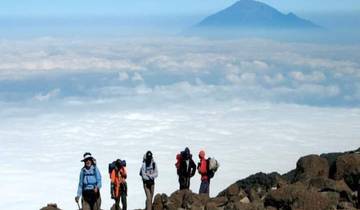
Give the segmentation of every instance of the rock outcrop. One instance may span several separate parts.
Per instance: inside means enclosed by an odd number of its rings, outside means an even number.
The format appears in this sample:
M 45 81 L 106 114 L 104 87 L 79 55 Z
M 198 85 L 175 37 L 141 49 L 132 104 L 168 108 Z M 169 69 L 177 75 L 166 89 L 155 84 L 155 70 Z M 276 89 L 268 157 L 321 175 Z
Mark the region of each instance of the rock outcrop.
M 168 197 L 166 194 L 156 194 L 153 206 L 154 210 L 175 210 L 179 209 L 204 210 L 327 210 L 346 209 L 350 210 L 355 209 L 359 204 L 359 199 L 356 191 L 359 185 L 360 177 L 360 149 L 342 153 L 331 153 L 319 155 L 310 155 L 302 157 L 298 160 L 295 169 L 285 174 L 281 175 L 275 172 L 267 174 L 261 172 L 250 176 L 231 185 L 221 192 L 216 197 L 211 198 L 206 195 L 200 195 L 187 190 L 176 191 Z

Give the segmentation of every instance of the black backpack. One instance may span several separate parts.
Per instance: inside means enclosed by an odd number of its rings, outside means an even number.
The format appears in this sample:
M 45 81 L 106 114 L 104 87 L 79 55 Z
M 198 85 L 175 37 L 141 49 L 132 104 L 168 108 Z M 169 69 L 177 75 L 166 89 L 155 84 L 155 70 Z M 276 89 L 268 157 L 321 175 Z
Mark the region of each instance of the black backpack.
M 111 162 L 113 163 L 109 163 L 108 168 L 108 173 L 111 174 L 112 172 L 116 167 L 116 161 Z

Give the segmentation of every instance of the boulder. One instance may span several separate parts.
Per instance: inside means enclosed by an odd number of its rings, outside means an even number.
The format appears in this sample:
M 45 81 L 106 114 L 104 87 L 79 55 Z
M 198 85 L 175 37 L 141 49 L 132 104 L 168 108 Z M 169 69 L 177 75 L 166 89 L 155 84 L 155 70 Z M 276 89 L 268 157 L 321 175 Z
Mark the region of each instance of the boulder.
M 337 205 L 337 209 L 341 209 L 352 210 L 356 210 L 355 206 L 350 202 L 341 202 Z
M 208 202 L 208 203 L 212 203 L 213 204 L 217 207 L 221 207 L 225 206 L 228 202 L 228 199 L 226 197 L 222 196 L 220 197 L 210 198 Z
M 47 205 L 47 206 L 40 209 L 41 210 L 62 210 L 58 208 L 56 203 L 50 203 L 48 204 Z
M 334 192 L 338 193 L 341 199 L 342 200 L 347 201 L 351 201 L 352 199 L 352 194 L 353 192 L 351 190 L 344 181 L 345 180 L 334 180 L 327 178 L 320 177 L 316 177 L 309 180 L 308 181 L 308 187 L 317 189 L 318 191 L 323 192 Z
M 327 160 L 317 155 L 310 155 L 302 157 L 298 160 L 293 182 L 306 180 L 310 178 L 317 177 L 326 177 L 326 179 L 329 175 L 329 166 Z
M 299 182 L 276 190 L 269 193 L 269 194 L 265 199 L 265 203 L 264 203 L 266 207 L 270 206 L 274 207 L 278 209 L 291 209 L 314 210 L 328 210 L 331 208 L 333 208 L 332 203 L 329 198 L 314 190 L 309 190 L 303 183 Z
M 246 191 L 250 190 L 252 188 L 258 189 L 260 188 L 265 190 L 265 191 L 269 190 L 273 187 L 276 187 L 280 179 L 281 180 L 282 180 L 281 175 L 276 172 L 270 173 L 271 174 L 267 174 L 260 172 L 258 173 L 257 173 L 237 182 L 238 186 Z
M 237 210 L 258 210 L 258 208 L 252 204 L 248 203 L 245 203 L 237 202 L 235 203 L 234 204 L 234 209 Z
M 161 194 L 156 194 L 154 198 L 153 206 L 153 210 L 160 210 L 164 209 L 163 202 L 161 196 Z
M 214 202 L 208 202 L 205 207 L 205 210 L 218 210 L 218 208 Z
M 339 156 L 336 161 L 335 172 L 333 175 L 333 179 L 339 180 L 344 179 L 347 184 L 352 190 L 356 190 L 360 179 L 360 154 L 354 153 L 350 154 L 347 154 Z

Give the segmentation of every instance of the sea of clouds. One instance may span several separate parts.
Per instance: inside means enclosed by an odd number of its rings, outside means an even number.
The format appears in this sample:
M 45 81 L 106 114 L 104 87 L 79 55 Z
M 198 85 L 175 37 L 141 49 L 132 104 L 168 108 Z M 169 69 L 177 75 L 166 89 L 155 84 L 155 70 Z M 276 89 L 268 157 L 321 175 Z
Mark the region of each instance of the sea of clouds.
M 350 150 L 359 147 L 360 109 L 360 46 L 346 45 L 278 42 L 262 39 L 215 40 L 195 38 L 164 37 L 151 39 L 133 38 L 73 40 L 69 39 L 43 38 L 28 40 L 0 40 L 0 180 L 2 184 L 0 209 L 37 209 L 49 202 L 56 202 L 63 209 L 77 209 L 74 199 L 83 153 L 89 151 L 95 156 L 103 177 L 103 209 L 111 208 L 107 164 L 117 158 L 126 159 L 128 164 L 129 209 L 143 208 L 145 199 L 140 178 L 138 174 L 143 154 L 148 150 L 152 150 L 159 167 L 159 177 L 156 181 L 156 192 L 172 193 L 178 186 L 174 163 L 176 153 L 189 146 L 197 162 L 197 152 L 204 148 L 209 156 L 217 157 L 221 166 L 211 184 L 211 196 L 215 195 L 237 180 L 259 171 L 284 173 L 294 168 L 299 156 L 315 153 Z M 200 178 L 197 174 L 192 181 L 191 190 L 198 192 Z

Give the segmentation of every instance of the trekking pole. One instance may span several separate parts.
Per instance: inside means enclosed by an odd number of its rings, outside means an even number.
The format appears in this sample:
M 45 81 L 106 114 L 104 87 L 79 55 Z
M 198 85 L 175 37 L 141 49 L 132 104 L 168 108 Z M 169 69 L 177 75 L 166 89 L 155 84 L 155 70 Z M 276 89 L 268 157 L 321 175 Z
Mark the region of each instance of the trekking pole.
M 78 209 L 81 210 L 79 203 L 79 201 L 76 201 L 77 205 L 78 205 Z

